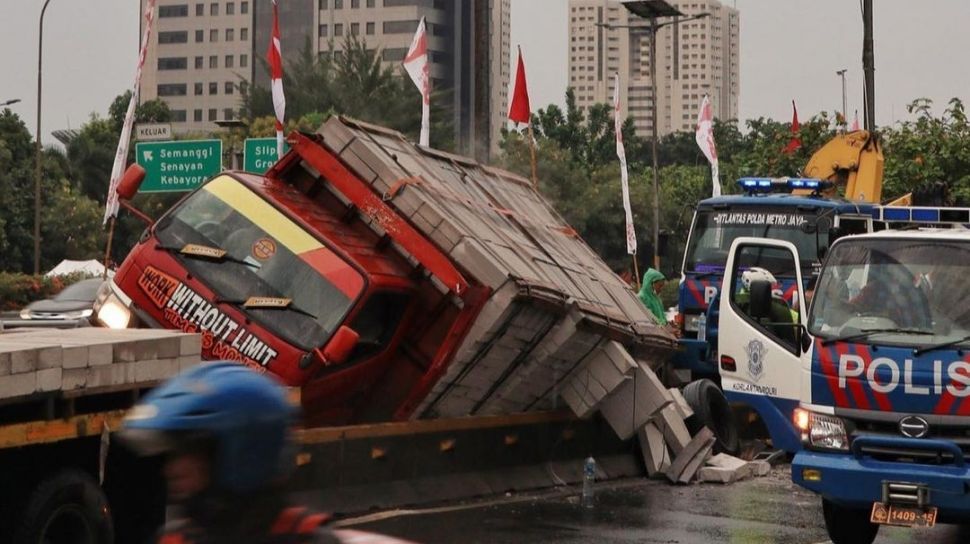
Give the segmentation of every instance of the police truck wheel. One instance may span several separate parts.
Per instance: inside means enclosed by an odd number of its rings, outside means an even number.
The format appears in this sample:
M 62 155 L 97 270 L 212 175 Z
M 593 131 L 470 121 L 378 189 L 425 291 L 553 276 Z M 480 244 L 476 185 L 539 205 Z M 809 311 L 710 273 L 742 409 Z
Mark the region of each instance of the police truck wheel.
M 682 394 L 694 413 L 686 422 L 689 430 L 693 436 L 703 427 L 707 427 L 715 434 L 714 452 L 735 455 L 739 450 L 739 437 L 732 410 L 720 389 L 712 380 L 702 379 L 690 383 L 683 389 Z
M 834 544 L 870 544 L 874 541 L 880 525 L 871 523 L 868 510 L 861 510 L 849 509 L 823 499 L 823 515 L 829 537 Z
M 58 473 L 40 483 L 31 493 L 25 507 L 13 544 L 112 544 L 114 539 L 113 525 L 108 505 L 107 498 L 95 480 L 82 471 L 69 469 Z

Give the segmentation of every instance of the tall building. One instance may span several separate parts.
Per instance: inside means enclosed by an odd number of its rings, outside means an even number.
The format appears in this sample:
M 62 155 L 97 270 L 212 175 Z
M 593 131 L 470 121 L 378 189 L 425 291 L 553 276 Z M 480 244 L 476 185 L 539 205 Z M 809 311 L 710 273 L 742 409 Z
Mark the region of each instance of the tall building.
M 433 88 L 452 91 L 448 110 L 452 112 L 457 149 L 484 158 L 497 149 L 500 130 L 504 122 L 508 99 L 510 43 L 510 0 L 287 0 L 278 2 L 284 67 L 309 45 L 319 54 L 338 54 L 347 36 L 356 36 L 367 43 L 368 48 L 380 49 L 383 61 L 398 71 L 421 18 L 427 19 Z M 272 2 L 253 0 L 223 0 L 216 2 L 193 0 L 160 0 L 155 34 L 142 81 L 142 100 L 160 97 L 169 104 L 178 120 L 172 127 L 179 131 L 212 130 L 216 119 L 231 118 L 232 110 L 238 108 L 240 96 L 229 87 L 241 80 L 268 87 L 268 75 L 257 58 L 264 58 L 271 30 Z
M 723 119 L 738 118 L 739 76 L 739 37 L 740 19 L 738 10 L 723 5 L 716 0 L 671 0 L 671 4 L 688 16 L 707 12 L 709 17 L 666 26 L 657 31 L 657 128 L 660 135 L 694 128 L 699 108 L 704 95 L 709 95 L 715 117 Z M 569 84 L 574 89 L 578 106 L 585 109 L 597 103 L 611 103 L 614 89 L 613 74 L 620 75 L 623 115 L 632 117 L 638 135 L 651 136 L 653 127 L 650 73 L 650 33 L 648 28 L 627 28 L 641 26 L 648 27 L 649 22 L 633 15 L 616 0 L 570 0 L 569 41 Z

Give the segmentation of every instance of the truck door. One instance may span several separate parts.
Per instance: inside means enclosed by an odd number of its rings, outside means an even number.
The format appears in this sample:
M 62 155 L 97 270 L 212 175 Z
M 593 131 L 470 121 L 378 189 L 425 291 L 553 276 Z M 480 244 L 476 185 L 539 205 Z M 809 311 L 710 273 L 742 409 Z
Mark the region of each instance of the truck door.
M 747 405 L 757 411 L 768 428 L 775 447 L 794 452 L 800 447 L 800 439 L 791 422 L 792 412 L 799 402 L 801 373 L 801 340 L 805 311 L 797 312 L 782 298 L 778 296 L 777 285 L 786 280 L 794 280 L 795 290 L 792 299 L 798 301 L 798 308 L 805 309 L 800 262 L 796 247 L 790 242 L 744 237 L 734 241 L 728 258 L 720 301 L 720 322 L 718 351 L 719 371 L 723 390 L 729 401 Z M 743 272 L 756 267 L 768 270 L 777 282 L 768 289 L 763 285 L 744 286 Z

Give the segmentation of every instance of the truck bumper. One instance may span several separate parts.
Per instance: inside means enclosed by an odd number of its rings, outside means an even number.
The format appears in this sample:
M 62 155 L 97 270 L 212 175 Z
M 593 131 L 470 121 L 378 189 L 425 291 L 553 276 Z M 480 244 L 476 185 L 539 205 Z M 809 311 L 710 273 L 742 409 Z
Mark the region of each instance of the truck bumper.
M 928 505 L 938 507 L 941 521 L 960 519 L 965 522 L 970 518 L 970 470 L 961 457 L 953 463 L 936 465 L 905 462 L 882 461 L 855 453 L 839 453 L 808 451 L 797 452 L 792 464 L 792 478 L 795 483 L 819 494 L 824 498 L 848 508 L 870 509 L 873 503 L 883 501 L 883 486 L 885 482 L 918 484 L 929 489 Z M 814 480 L 805 480 L 806 472 L 816 471 Z M 897 444 L 919 439 L 900 439 L 892 439 Z

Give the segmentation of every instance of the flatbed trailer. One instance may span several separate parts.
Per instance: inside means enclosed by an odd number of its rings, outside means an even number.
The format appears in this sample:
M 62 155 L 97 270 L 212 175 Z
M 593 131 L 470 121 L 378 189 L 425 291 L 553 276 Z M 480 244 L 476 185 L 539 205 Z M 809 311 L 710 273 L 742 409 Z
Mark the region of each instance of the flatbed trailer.
M 165 491 L 159 460 L 138 458 L 113 439 L 126 412 L 142 394 L 168 376 L 199 361 L 199 336 L 170 331 L 85 329 L 62 331 L 19 331 L 0 334 L 0 467 L 0 544 L 34 542 L 38 530 L 46 530 L 44 541 L 56 544 L 80 542 L 145 542 L 165 519 Z M 620 440 L 602 418 L 580 420 L 564 409 L 538 412 L 298 429 L 297 472 L 290 489 L 296 499 L 342 516 L 373 510 L 459 500 L 580 482 L 584 457 L 597 457 L 599 479 L 643 475 L 632 444 Z M 32 390 L 11 388 L 33 374 Z M 54 374 L 60 376 L 58 389 L 52 389 Z M 162 369 L 148 376 L 147 369 Z

